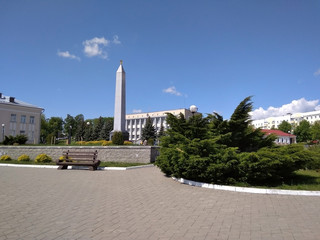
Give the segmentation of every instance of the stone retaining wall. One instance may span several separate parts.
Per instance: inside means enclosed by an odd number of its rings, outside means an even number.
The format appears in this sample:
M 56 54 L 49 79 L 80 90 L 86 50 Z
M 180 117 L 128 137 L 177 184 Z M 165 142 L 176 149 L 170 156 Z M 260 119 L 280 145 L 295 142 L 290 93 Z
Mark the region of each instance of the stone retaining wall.
M 98 159 L 105 162 L 107 161 L 118 162 L 148 163 L 154 162 L 159 152 L 159 147 L 149 146 L 58 146 L 0 146 L 0 156 L 5 154 L 10 155 L 12 159 L 17 159 L 20 155 L 24 154 L 28 155 L 31 159 L 35 159 L 38 154 L 44 153 L 50 156 L 54 161 L 61 156 L 63 151 L 67 150 L 78 151 L 83 151 L 98 150 Z

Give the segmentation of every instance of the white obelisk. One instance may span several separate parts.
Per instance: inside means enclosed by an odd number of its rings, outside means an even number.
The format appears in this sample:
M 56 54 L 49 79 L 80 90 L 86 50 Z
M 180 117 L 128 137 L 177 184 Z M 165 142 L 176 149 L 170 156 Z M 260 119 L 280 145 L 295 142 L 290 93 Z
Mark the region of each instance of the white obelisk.
M 116 77 L 115 98 L 114 119 L 114 125 L 112 133 L 111 131 L 111 136 L 112 136 L 114 132 L 122 132 L 125 140 L 128 140 L 129 136 L 128 132 L 125 129 L 125 124 L 126 118 L 125 120 L 126 110 L 126 87 L 125 72 L 122 64 L 122 60 L 121 59 L 120 64 L 120 65 L 116 73 Z

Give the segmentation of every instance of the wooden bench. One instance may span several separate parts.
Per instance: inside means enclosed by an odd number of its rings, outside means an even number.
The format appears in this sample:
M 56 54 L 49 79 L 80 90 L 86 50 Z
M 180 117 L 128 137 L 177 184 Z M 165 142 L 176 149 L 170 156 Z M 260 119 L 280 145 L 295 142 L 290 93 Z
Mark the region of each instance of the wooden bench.
M 88 166 L 91 171 L 97 170 L 97 169 L 100 164 L 100 160 L 97 160 L 97 154 L 98 154 L 97 150 L 93 152 L 74 152 L 67 150 L 69 151 L 63 151 L 63 158 L 65 159 L 57 159 L 55 164 L 59 165 L 58 170 L 67 169 L 69 165 L 70 166 Z

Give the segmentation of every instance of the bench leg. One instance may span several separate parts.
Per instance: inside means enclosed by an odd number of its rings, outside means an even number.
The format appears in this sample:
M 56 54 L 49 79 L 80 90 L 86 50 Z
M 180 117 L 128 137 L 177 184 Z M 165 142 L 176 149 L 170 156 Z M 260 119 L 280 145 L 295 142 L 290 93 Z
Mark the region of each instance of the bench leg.
M 58 171 L 59 170 L 67 169 L 69 167 L 66 165 L 61 165 L 58 167 Z

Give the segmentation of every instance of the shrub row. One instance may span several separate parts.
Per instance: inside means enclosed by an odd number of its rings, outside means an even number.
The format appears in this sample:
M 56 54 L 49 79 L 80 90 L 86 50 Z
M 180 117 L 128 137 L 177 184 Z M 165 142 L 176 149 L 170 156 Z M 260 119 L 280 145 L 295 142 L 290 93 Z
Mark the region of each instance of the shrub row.
M 129 141 L 120 141 L 120 143 L 123 143 L 121 144 L 117 144 L 115 143 L 119 143 L 119 142 L 113 143 L 112 141 L 100 140 L 98 141 L 79 141 L 75 143 L 78 145 L 90 145 L 103 146 L 120 145 L 132 145 L 133 143 Z
M 3 142 L 4 145 L 21 145 L 26 143 L 28 139 L 27 136 L 23 135 L 18 135 L 14 137 L 10 135 L 11 136 L 5 136 L 5 138 Z
M 38 154 L 34 160 L 37 163 L 42 163 L 51 162 L 52 160 L 53 159 L 49 156 L 45 154 Z M 30 161 L 30 157 L 28 155 L 24 154 L 20 155 L 17 160 L 21 162 L 26 162 Z M 8 155 L 3 155 L 0 157 L 0 161 L 10 161 L 13 159 Z

